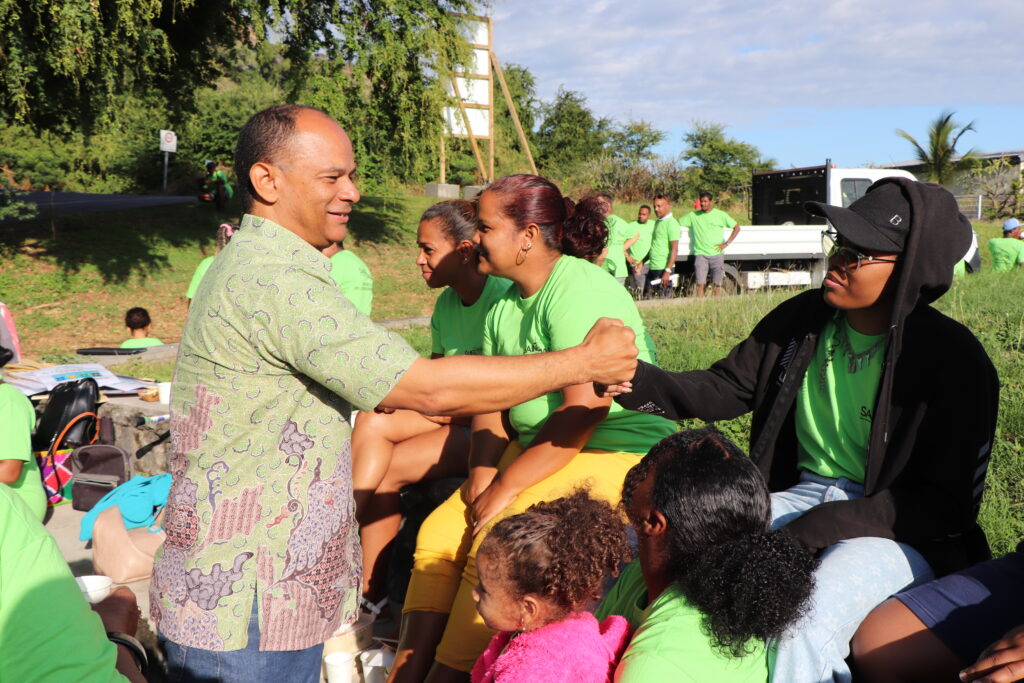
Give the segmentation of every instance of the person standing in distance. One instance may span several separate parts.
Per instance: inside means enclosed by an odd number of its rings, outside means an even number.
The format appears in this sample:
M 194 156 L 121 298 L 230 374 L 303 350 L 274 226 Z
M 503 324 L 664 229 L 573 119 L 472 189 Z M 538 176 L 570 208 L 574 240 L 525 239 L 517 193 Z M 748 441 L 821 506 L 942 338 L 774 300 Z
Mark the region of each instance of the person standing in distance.
M 608 231 L 607 247 L 596 265 L 602 266 L 621 284 L 625 284 L 627 275 L 626 252 L 637 240 L 639 236 L 637 231 L 633 230 L 631 225 L 620 217 L 612 213 L 613 209 L 613 201 L 609 194 L 603 193 L 597 195 L 597 199 L 601 201 L 605 215 L 605 225 Z
M 669 284 L 671 276 L 674 270 L 680 232 L 679 222 L 673 217 L 669 200 L 666 195 L 660 195 L 655 198 L 654 208 L 657 219 L 655 223 L 649 255 L 649 273 L 645 290 L 651 289 L 656 280 L 660 280 L 659 291 L 664 291 Z
M 679 224 L 691 230 L 691 248 L 695 256 L 694 265 L 697 297 L 704 297 L 709 269 L 711 276 L 714 296 L 720 296 L 724 271 L 724 251 L 736 238 L 740 232 L 740 225 L 725 212 L 713 207 L 713 196 L 708 192 L 701 192 L 699 196 L 700 208 L 685 215 Z M 724 229 L 732 229 L 730 236 L 722 241 Z
M 615 321 L 601 320 L 580 346 L 553 353 L 510 358 L 456 357 L 429 360 L 419 357 L 400 337 L 373 324 L 353 306 L 330 277 L 330 262 L 319 250 L 344 238 L 352 207 L 361 198 L 352 178 L 356 167 L 350 139 L 336 121 L 318 109 L 281 104 L 255 114 L 240 131 L 235 166 L 242 180 L 246 212 L 238 232 L 210 267 L 199 286 L 183 330 L 172 389 L 171 419 L 173 483 L 167 504 L 166 541 L 156 559 L 151 590 L 151 610 L 173 679 L 235 681 L 277 680 L 318 681 L 323 641 L 356 616 L 360 592 L 360 551 L 352 492 L 348 409 L 407 408 L 434 416 L 501 410 L 565 386 L 596 380 L 607 374 L 628 378 L 635 364 L 634 334 Z
M 639 208 L 637 220 L 630 224 L 630 228 L 635 231 L 637 239 L 626 251 L 629 274 L 638 293 L 642 293 L 649 268 L 647 261 L 653 236 L 654 222 L 650 221 L 651 207 L 647 205 L 643 205 Z

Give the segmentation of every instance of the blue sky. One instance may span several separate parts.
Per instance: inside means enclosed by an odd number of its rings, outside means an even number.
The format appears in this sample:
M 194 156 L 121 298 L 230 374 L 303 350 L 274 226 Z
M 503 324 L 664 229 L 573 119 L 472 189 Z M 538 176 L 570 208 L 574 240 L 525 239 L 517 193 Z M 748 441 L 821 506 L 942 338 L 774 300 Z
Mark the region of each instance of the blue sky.
M 596 114 L 620 119 L 646 119 L 669 134 L 658 153 L 672 156 L 683 150 L 682 136 L 696 120 L 725 124 L 729 135 L 753 144 L 782 167 L 821 164 L 827 157 L 840 167 L 903 161 L 913 157 L 910 145 L 893 133 L 902 127 L 920 140 L 926 137 L 928 123 L 944 109 L 953 109 L 959 123 L 974 121 L 977 132 L 964 135 L 959 149 L 974 147 L 987 152 L 1024 148 L 1024 0 L 977 0 L 972 3 L 950 0 L 785 0 L 757 3 L 739 0 L 706 0 L 702 2 L 656 2 L 645 0 L 494 0 L 495 49 L 502 62 L 523 64 L 537 77 L 539 97 L 550 100 L 560 86 L 583 93 Z

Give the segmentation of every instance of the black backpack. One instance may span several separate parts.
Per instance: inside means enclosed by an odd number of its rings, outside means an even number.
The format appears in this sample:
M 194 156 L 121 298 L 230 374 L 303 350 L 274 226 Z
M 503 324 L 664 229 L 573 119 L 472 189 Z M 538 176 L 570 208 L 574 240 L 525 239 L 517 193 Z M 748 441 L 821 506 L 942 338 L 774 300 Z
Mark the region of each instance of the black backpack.
M 95 413 L 99 394 L 98 384 L 90 378 L 59 383 L 50 392 L 50 397 L 38 422 L 32 440 L 32 450 L 36 452 L 45 452 L 50 450 L 54 441 L 74 418 L 84 413 Z M 94 417 L 89 417 L 77 421 L 66 433 L 60 446 L 74 448 L 91 441 L 96 431 L 96 422 Z

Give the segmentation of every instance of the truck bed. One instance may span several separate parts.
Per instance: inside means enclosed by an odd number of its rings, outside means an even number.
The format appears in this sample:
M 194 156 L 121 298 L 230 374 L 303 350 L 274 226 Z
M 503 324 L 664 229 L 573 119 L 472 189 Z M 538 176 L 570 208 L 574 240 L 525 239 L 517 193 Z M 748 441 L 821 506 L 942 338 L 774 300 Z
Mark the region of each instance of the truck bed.
M 741 231 L 737 238 L 725 251 L 726 261 L 759 260 L 773 259 L 784 260 L 798 259 L 803 260 L 824 259 L 821 242 L 821 235 L 826 226 L 820 225 L 755 226 L 741 225 Z M 691 253 L 689 229 L 682 229 L 678 246 L 677 260 L 690 260 Z M 724 241 L 728 231 L 722 231 Z

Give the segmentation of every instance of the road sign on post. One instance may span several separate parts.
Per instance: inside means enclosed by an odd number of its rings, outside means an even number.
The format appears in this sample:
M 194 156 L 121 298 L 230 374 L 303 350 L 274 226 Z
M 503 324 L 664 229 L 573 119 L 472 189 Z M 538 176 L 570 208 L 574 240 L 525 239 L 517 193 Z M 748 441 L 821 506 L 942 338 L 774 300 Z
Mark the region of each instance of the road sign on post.
M 177 153 L 177 138 L 175 132 L 168 130 L 160 130 L 160 151 L 164 152 L 173 153 Z
M 168 130 L 160 130 L 160 140 L 159 147 L 164 156 L 163 183 L 163 190 L 167 191 L 167 181 L 168 173 L 169 153 L 177 153 L 177 138 L 175 132 Z

